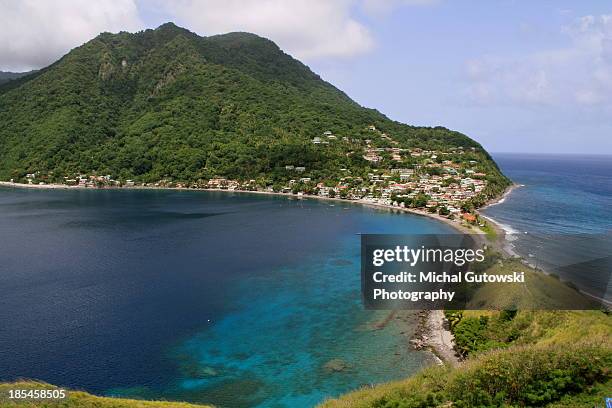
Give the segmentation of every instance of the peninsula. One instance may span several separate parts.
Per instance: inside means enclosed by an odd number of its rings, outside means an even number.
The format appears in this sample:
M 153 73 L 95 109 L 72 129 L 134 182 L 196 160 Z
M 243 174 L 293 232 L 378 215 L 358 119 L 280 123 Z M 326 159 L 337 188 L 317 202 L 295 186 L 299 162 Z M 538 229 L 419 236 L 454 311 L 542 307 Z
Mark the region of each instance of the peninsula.
M 415 127 L 392 121 L 379 112 L 362 107 L 266 39 L 245 32 L 202 37 L 168 22 L 156 29 L 134 33 L 103 34 L 75 49 L 48 67 L 0 85 L 0 173 L 0 181 L 17 184 L 78 186 L 85 188 L 116 187 L 154 187 L 262 191 L 366 201 L 376 204 L 415 208 L 453 218 L 467 214 L 503 192 L 510 183 L 480 144 L 462 134 L 442 127 Z M 476 217 L 465 215 L 467 221 L 476 223 Z

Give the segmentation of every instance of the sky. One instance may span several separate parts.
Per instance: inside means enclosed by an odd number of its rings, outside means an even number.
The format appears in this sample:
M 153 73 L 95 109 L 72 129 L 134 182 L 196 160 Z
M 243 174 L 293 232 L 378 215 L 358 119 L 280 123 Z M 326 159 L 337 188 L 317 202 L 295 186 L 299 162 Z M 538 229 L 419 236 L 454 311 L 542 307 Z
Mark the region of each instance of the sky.
M 493 152 L 612 154 L 612 1 L 426 0 L 165 0 L 37 0 L 0 0 L 0 71 L 23 71 L 48 65 L 70 50 L 103 32 L 137 31 L 171 21 L 201 35 L 208 35 L 236 31 L 249 31 L 273 40 L 285 51 L 308 65 L 323 78 L 344 91 L 362 105 L 377 109 L 391 118 L 412 125 L 443 126 L 465 133 Z

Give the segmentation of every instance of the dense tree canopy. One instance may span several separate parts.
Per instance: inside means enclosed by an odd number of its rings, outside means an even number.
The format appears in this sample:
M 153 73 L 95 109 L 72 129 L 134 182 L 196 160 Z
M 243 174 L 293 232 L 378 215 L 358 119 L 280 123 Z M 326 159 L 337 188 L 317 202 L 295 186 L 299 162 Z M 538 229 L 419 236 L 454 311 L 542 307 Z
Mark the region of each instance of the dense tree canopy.
M 170 23 L 137 33 L 103 34 L 75 49 L 50 66 L 0 86 L 0 179 L 21 178 L 27 173 L 38 171 L 58 178 L 76 174 L 108 174 L 120 179 L 129 178 L 145 182 L 166 179 L 189 181 L 219 176 L 241 179 L 261 177 L 281 179 L 285 165 L 306 166 L 309 176 L 334 177 L 342 167 L 358 173 L 367 171 L 369 163 L 363 159 L 358 143 L 371 137 L 367 129 L 370 124 L 389 134 L 405 148 L 445 149 L 451 147 L 472 148 L 486 158 L 488 173 L 498 181 L 505 180 L 480 145 L 462 134 L 440 127 L 430 128 L 409 126 L 390 120 L 377 111 L 361 107 L 342 92 L 320 78 L 307 67 L 283 52 L 272 42 L 252 34 L 240 32 L 203 38 Z M 338 142 L 315 146 L 311 140 L 328 129 L 338 136 Z

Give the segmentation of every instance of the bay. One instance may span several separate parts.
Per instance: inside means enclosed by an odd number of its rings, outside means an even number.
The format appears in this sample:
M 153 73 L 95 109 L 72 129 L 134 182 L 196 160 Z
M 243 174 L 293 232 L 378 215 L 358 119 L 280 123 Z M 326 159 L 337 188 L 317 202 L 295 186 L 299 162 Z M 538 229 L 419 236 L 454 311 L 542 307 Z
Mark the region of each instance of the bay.
M 431 219 L 348 204 L 260 195 L 163 190 L 145 191 L 32 190 L 0 188 L 0 379 L 32 378 L 105 395 L 171 399 L 217 404 L 222 407 L 306 407 L 365 385 L 402 378 L 435 361 L 431 353 L 411 350 L 407 342 L 416 325 L 416 315 L 391 320 L 382 329 L 377 323 L 386 319 L 386 313 L 362 310 L 359 289 L 359 233 L 452 233 L 450 227 Z

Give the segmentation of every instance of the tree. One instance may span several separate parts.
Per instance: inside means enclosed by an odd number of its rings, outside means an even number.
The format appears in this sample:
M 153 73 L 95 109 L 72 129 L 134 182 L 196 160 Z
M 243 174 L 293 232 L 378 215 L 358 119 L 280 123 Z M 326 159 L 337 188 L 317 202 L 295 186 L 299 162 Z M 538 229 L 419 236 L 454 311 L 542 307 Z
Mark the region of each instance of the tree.
M 411 206 L 417 208 L 421 208 L 425 207 L 430 198 L 427 194 L 419 193 L 414 197 L 412 201 Z

